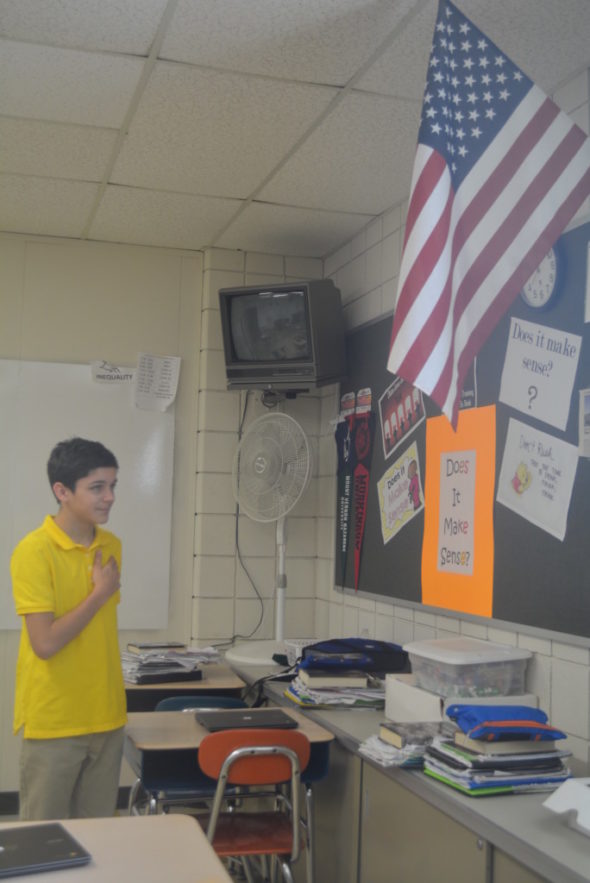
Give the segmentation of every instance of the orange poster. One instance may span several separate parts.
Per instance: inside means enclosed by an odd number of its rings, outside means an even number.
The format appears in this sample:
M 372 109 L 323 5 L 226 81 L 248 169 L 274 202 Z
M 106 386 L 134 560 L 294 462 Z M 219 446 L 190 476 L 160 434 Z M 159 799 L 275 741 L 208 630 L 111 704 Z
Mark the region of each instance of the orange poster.
M 433 606 L 481 616 L 492 616 L 494 547 L 493 522 L 495 467 L 495 406 L 461 410 L 456 432 L 445 416 L 428 419 L 426 427 L 426 468 L 424 489 L 425 515 L 422 557 L 422 603 Z

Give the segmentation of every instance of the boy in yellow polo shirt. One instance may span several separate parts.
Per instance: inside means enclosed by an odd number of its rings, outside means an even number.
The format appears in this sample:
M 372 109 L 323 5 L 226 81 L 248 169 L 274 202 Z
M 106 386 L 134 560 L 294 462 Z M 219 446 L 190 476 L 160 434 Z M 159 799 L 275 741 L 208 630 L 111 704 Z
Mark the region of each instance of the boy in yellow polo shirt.
M 98 526 L 107 522 L 114 497 L 118 466 L 115 456 L 99 442 L 73 438 L 56 444 L 47 463 L 49 482 L 59 506 L 56 516 L 47 516 L 41 526 L 22 539 L 12 554 L 11 573 L 16 612 L 24 618 L 17 664 L 14 733 L 24 728 L 20 767 L 20 816 L 25 820 L 113 815 L 116 807 L 126 709 L 117 630 L 117 608 L 120 598 L 121 543 L 114 535 Z

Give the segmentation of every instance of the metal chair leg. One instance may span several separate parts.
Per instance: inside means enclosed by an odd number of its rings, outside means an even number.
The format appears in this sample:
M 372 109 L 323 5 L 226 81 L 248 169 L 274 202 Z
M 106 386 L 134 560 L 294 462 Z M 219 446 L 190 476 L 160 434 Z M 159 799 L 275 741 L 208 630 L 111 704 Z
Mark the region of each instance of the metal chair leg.
M 305 785 L 305 794 L 306 816 L 305 822 L 306 842 L 306 855 L 305 853 L 307 883 L 314 883 L 314 839 L 313 824 L 314 820 L 313 809 L 313 790 L 311 784 Z
M 130 791 L 128 806 L 128 815 L 139 815 L 141 814 L 137 804 L 139 796 L 143 790 L 142 782 L 140 778 L 137 778 L 134 783 Z
M 247 881 L 247 883 L 255 883 L 254 878 L 252 875 L 251 865 L 247 857 L 242 857 L 242 863 Z
M 285 861 L 280 861 L 280 867 L 282 872 L 283 880 L 287 883 L 294 883 L 293 875 L 289 863 Z

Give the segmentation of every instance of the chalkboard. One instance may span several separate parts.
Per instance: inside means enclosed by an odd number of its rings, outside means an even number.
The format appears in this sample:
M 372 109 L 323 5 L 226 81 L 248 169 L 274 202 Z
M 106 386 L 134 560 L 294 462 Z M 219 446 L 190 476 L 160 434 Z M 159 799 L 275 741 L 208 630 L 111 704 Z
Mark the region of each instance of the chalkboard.
M 119 626 L 125 629 L 163 628 L 167 626 L 169 587 L 174 430 L 174 415 L 171 409 L 164 413 L 138 409 L 133 404 L 132 385 L 126 382 L 105 384 L 92 382 L 90 366 L 79 365 L 0 360 L 0 561 L 4 590 L 0 595 L 0 622 L 2 628 L 19 628 L 21 622 L 14 612 L 10 583 L 9 562 L 12 549 L 25 534 L 39 525 L 47 514 L 54 514 L 58 509 L 47 479 L 46 466 L 50 451 L 57 442 L 75 435 L 100 441 L 113 451 L 120 464 L 116 499 L 107 528 L 121 538 L 123 547 L 122 598 L 119 610 Z
M 590 593 L 588 589 L 590 569 L 590 458 L 579 456 L 563 540 L 538 527 L 495 499 L 509 424 L 512 419 L 577 447 L 579 442 L 579 390 L 590 389 L 590 324 L 584 322 L 590 225 L 588 221 L 564 233 L 558 243 L 563 265 L 559 294 L 545 311 L 533 310 L 518 296 L 477 357 L 470 389 L 477 397 L 477 406 L 496 405 L 496 477 L 493 508 L 494 557 L 493 576 L 493 619 L 590 638 Z M 377 486 L 390 461 L 385 456 L 380 430 L 378 401 L 395 379 L 386 369 L 392 319 L 391 315 L 351 333 L 347 340 L 348 377 L 342 388 L 343 393 L 371 387 L 372 406 L 377 415 L 370 468 L 370 484 L 357 590 L 409 602 L 422 603 L 421 564 L 425 508 L 418 512 L 391 540 L 384 544 Z M 533 415 L 499 401 L 502 375 L 513 319 L 581 336 L 582 342 L 565 429 L 558 429 Z M 354 589 L 354 542 L 351 536 L 344 565 L 336 542 L 336 584 Z M 426 421 L 422 421 L 400 442 L 399 451 L 415 443 L 420 467 L 426 469 Z M 436 405 L 424 395 L 423 404 L 426 418 L 441 415 Z M 351 532 L 355 529 L 353 508 Z

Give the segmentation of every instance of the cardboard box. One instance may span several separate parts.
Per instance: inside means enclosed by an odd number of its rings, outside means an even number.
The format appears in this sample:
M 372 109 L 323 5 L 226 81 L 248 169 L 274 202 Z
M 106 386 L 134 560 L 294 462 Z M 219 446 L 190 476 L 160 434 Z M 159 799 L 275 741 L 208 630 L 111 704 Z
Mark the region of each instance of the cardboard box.
M 395 720 L 400 722 L 417 721 L 435 721 L 444 719 L 446 707 L 463 701 L 467 704 L 506 704 L 523 705 L 538 707 L 538 697 L 533 694 L 523 694 L 504 696 L 482 697 L 470 697 L 464 700 L 454 697 L 444 697 L 417 686 L 415 675 L 411 674 L 387 674 L 385 682 L 385 717 L 390 720 Z

